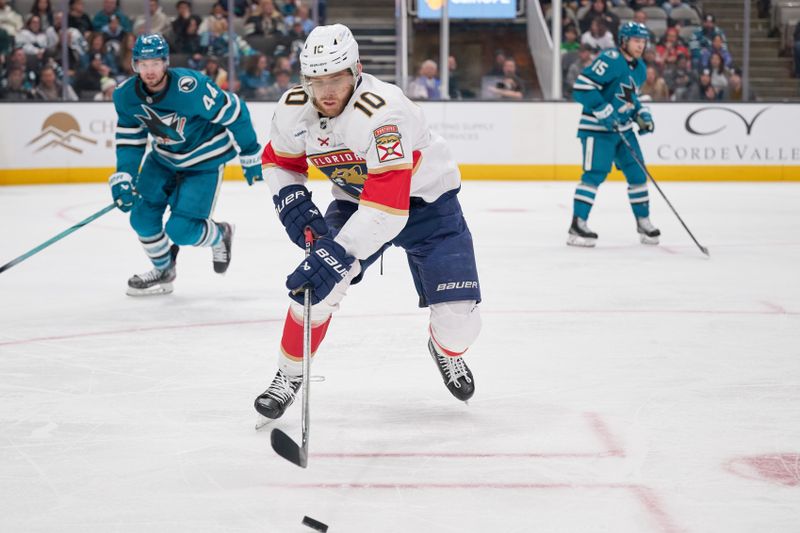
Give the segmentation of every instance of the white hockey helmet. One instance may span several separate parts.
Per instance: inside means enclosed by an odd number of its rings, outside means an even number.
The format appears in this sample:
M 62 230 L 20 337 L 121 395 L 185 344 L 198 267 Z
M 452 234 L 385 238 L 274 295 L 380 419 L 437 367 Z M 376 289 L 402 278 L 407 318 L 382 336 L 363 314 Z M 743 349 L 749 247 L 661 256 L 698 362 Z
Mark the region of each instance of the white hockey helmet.
M 304 90 L 313 98 L 310 85 L 305 78 L 332 74 L 349 69 L 353 75 L 355 84 L 359 75 L 358 70 L 359 56 L 358 45 L 349 28 L 341 24 L 333 24 L 314 28 L 305 41 L 300 57 L 301 74 Z

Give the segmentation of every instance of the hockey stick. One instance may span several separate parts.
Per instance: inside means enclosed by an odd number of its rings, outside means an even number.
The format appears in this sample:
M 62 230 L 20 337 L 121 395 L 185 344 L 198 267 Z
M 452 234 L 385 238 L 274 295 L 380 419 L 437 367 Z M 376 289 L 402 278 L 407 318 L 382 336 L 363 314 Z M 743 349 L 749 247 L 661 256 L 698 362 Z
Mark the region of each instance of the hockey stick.
M 634 149 L 625 137 L 624 133 L 617 129 L 617 132 L 629 151 L 634 160 L 653 184 L 691 238 L 703 254 L 710 257 L 708 249 L 699 243 L 682 219 L 662 190 L 659 185 L 647 169 L 643 162 L 638 157 Z
M 303 468 L 307 468 L 308 458 L 309 434 L 309 402 L 310 380 L 311 348 L 311 288 L 306 288 L 304 292 L 303 335 L 303 367 L 302 384 L 303 402 L 301 414 L 302 440 L 302 445 L 298 446 L 287 434 L 278 428 L 274 428 L 271 433 L 271 444 L 276 453 L 287 460 Z M 309 257 L 313 240 L 313 235 L 310 228 L 305 228 L 305 258 Z
M 1 266 L 0 267 L 0 273 L 1 273 L 20 263 L 58 241 L 81 228 L 115 208 L 117 204 L 113 203 L 88 217 L 43 243 L 24 254 Z

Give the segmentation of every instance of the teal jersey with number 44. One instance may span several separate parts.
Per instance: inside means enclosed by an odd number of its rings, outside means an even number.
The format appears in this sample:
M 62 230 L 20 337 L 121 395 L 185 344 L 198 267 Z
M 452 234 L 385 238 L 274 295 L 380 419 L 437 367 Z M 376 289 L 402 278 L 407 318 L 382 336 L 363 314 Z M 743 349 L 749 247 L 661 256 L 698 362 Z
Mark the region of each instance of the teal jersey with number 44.
M 115 137 L 116 143 L 117 171 L 137 176 L 150 134 L 153 157 L 176 171 L 205 170 L 217 168 L 235 155 L 237 144 L 242 154 L 258 153 L 259 146 L 246 104 L 237 95 L 220 89 L 211 79 L 197 71 L 181 68 L 167 70 L 167 85 L 160 93 L 149 94 L 138 76 L 128 79 L 115 90 L 113 98 L 118 118 Z

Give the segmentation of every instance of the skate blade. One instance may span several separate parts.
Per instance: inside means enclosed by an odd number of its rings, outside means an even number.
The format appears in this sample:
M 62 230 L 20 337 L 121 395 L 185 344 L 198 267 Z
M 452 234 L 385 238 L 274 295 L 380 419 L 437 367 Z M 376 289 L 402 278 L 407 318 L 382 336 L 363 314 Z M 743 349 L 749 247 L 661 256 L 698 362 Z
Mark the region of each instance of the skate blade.
M 571 246 L 584 247 L 595 247 L 596 239 L 590 238 L 586 238 L 576 235 L 568 234 L 567 245 Z
M 162 283 L 164 284 L 155 285 L 146 289 L 137 289 L 132 287 L 128 287 L 126 294 L 130 296 L 138 297 L 143 296 L 150 296 L 168 294 L 173 293 L 173 287 L 172 283 Z
M 259 431 L 266 427 L 276 420 L 271 419 L 262 415 L 258 414 L 258 418 L 255 424 L 255 431 Z
M 659 243 L 659 238 L 658 236 L 654 237 L 650 237 L 644 234 L 639 234 L 641 243 L 647 245 L 658 245 Z

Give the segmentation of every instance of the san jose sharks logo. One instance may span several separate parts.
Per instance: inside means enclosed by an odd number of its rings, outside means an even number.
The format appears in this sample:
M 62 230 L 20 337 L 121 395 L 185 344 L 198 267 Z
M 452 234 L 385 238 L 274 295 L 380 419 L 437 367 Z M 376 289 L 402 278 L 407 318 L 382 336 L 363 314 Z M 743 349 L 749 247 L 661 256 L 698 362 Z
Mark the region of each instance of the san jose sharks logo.
M 619 113 L 623 113 L 634 110 L 636 107 L 636 99 L 637 87 L 632 77 L 629 76 L 630 85 L 624 83 L 620 83 L 619 86 L 621 93 L 616 93 L 614 97 L 623 102 L 622 106 L 618 107 L 617 110 Z
M 166 145 L 182 143 L 185 139 L 183 133 L 187 118 L 178 116 L 175 112 L 162 116 L 148 106 L 143 104 L 141 106 L 147 115 L 135 115 L 154 138 L 158 144 Z

